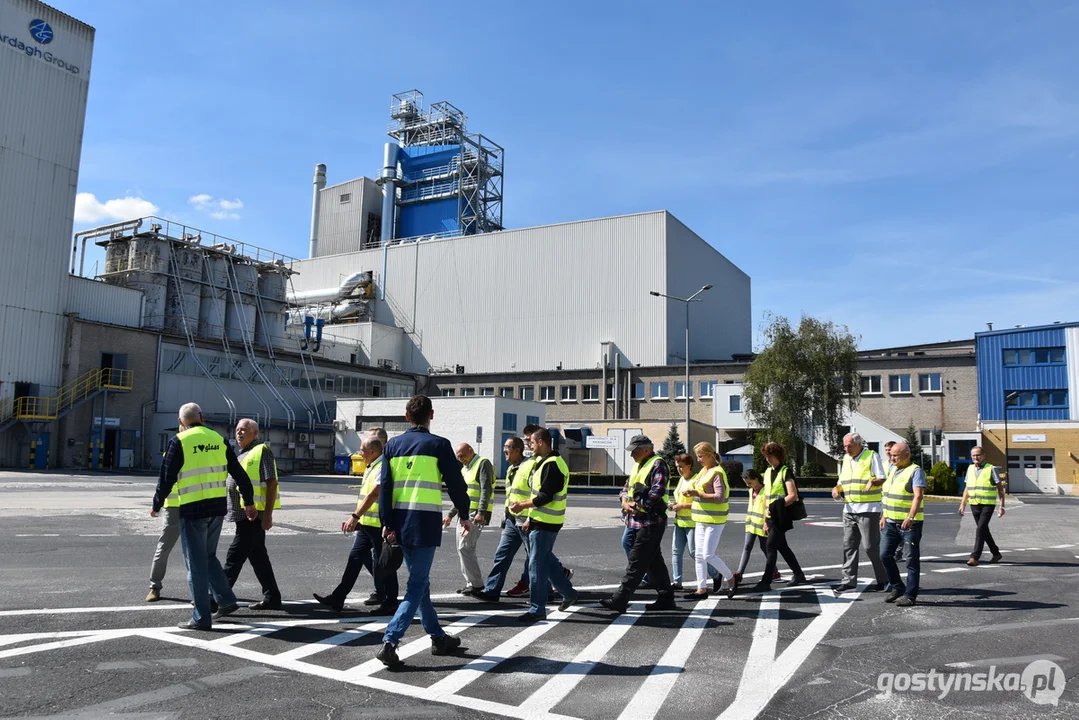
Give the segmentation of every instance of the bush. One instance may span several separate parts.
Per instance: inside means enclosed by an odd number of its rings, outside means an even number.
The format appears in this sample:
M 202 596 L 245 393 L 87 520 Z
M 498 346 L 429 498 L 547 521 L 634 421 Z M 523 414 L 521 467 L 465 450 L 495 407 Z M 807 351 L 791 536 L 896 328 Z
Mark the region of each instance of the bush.
M 932 468 L 927 479 L 927 489 L 929 494 L 940 495 L 958 495 L 958 486 L 956 474 L 944 461 L 936 463 Z
M 824 470 L 822 466 L 814 462 L 808 462 L 802 465 L 800 476 L 807 478 L 819 478 L 824 476 Z
M 726 475 L 729 482 L 733 487 L 735 483 L 740 483 L 742 478 L 742 473 L 744 469 L 743 463 L 736 460 L 725 460 L 719 463 Z

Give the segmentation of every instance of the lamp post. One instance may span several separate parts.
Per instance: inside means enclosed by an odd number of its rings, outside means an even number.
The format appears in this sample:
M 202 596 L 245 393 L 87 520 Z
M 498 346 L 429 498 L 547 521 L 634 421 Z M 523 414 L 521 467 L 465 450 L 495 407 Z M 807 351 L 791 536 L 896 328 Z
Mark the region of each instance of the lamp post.
M 685 331 L 685 399 L 686 406 L 685 410 L 686 430 L 685 440 L 688 452 L 690 448 L 690 405 L 691 387 L 689 377 L 689 311 L 690 303 L 702 301 L 696 297 L 714 286 L 707 284 L 687 298 L 682 298 L 668 295 L 654 291 L 650 291 L 650 295 L 678 301 L 685 303 L 686 310 Z
M 1010 449 L 1010 438 L 1008 430 L 1008 416 L 1009 402 L 1014 399 L 1018 398 L 1019 394 L 1018 391 L 1009 392 L 1005 390 L 1003 411 L 1004 415 L 1005 449 L 1004 474 L 1006 491 L 1010 483 L 1009 461 Z

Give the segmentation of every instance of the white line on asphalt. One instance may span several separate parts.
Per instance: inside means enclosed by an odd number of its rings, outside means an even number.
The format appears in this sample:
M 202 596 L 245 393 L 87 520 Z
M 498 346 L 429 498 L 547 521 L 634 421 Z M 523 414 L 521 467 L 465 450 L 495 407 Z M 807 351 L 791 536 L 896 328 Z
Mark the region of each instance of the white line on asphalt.
M 283 653 L 278 653 L 275 657 L 282 660 L 297 659 L 303 658 L 346 643 L 374 632 L 383 632 L 388 624 L 388 621 L 379 621 L 345 631 L 322 639 L 316 642 L 305 644 Z
M 269 634 L 280 630 L 283 628 L 270 626 L 257 626 L 243 632 L 236 632 L 229 635 L 213 641 L 214 646 L 221 646 L 232 645 Z
M 77 646 L 116 638 L 129 636 L 138 633 L 130 629 L 120 631 L 101 631 L 88 636 L 55 641 L 55 642 L 26 646 L 0 651 L 0 659 L 4 659 L 50 650 Z
M 685 669 L 685 665 L 702 635 L 713 612 L 721 599 L 717 597 L 712 597 L 698 602 L 685 621 L 673 641 L 620 715 L 618 720 L 644 720 L 654 718 L 668 697 L 675 683 Z
M 969 552 L 960 552 L 956 553 L 952 553 L 946 554 L 942 557 L 959 557 L 967 555 L 969 555 Z
M 1054 662 L 1061 662 L 1068 659 L 1056 655 L 1047 654 L 1030 656 L 998 658 L 952 663 L 947 664 L 946 667 L 963 668 L 985 667 L 1013 665 L 1026 665 L 1038 660 L 1048 660 Z
M 354 679 L 365 678 L 387 668 L 376 658 L 353 667 L 346 671 L 347 676 Z M 402 661 L 427 649 L 431 646 L 431 640 L 429 636 L 425 635 L 420 638 L 398 648 L 397 653 L 400 660 Z M 471 614 L 443 628 L 447 634 L 455 633 L 482 622 L 491 616 L 488 612 L 484 614 Z
M 938 569 L 931 571 L 937 573 L 944 573 L 963 572 L 967 571 L 968 567 L 955 567 L 957 568 L 952 568 Z
M 1060 544 L 1062 545 L 1051 546 L 1050 549 L 1065 549 L 1069 548 L 1074 547 L 1074 544 Z

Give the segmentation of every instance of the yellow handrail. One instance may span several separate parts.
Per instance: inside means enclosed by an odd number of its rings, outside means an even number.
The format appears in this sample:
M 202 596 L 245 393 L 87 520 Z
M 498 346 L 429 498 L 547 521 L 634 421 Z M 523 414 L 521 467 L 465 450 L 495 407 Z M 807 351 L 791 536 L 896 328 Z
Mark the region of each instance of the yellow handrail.
M 133 386 L 133 371 L 124 369 L 109 368 L 91 370 L 76 378 L 50 396 L 26 396 L 18 398 L 11 404 L 5 403 L 0 412 L 0 422 L 13 418 L 21 420 L 52 420 L 57 418 L 59 414 L 74 407 L 101 389 L 110 390 L 131 390 Z

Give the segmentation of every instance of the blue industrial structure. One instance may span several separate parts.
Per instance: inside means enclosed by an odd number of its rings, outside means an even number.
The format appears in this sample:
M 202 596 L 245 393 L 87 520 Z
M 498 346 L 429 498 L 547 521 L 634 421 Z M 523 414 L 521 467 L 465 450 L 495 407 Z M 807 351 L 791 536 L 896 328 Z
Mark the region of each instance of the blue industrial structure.
M 1069 362 L 1076 362 L 1067 353 L 1067 328 L 1079 327 L 1079 322 L 1046 326 L 990 331 L 975 334 L 980 416 L 982 422 L 1005 420 L 1005 398 L 1007 398 L 1007 420 L 1012 421 L 1070 420 L 1069 393 L 1076 390 L 1069 387 Z

